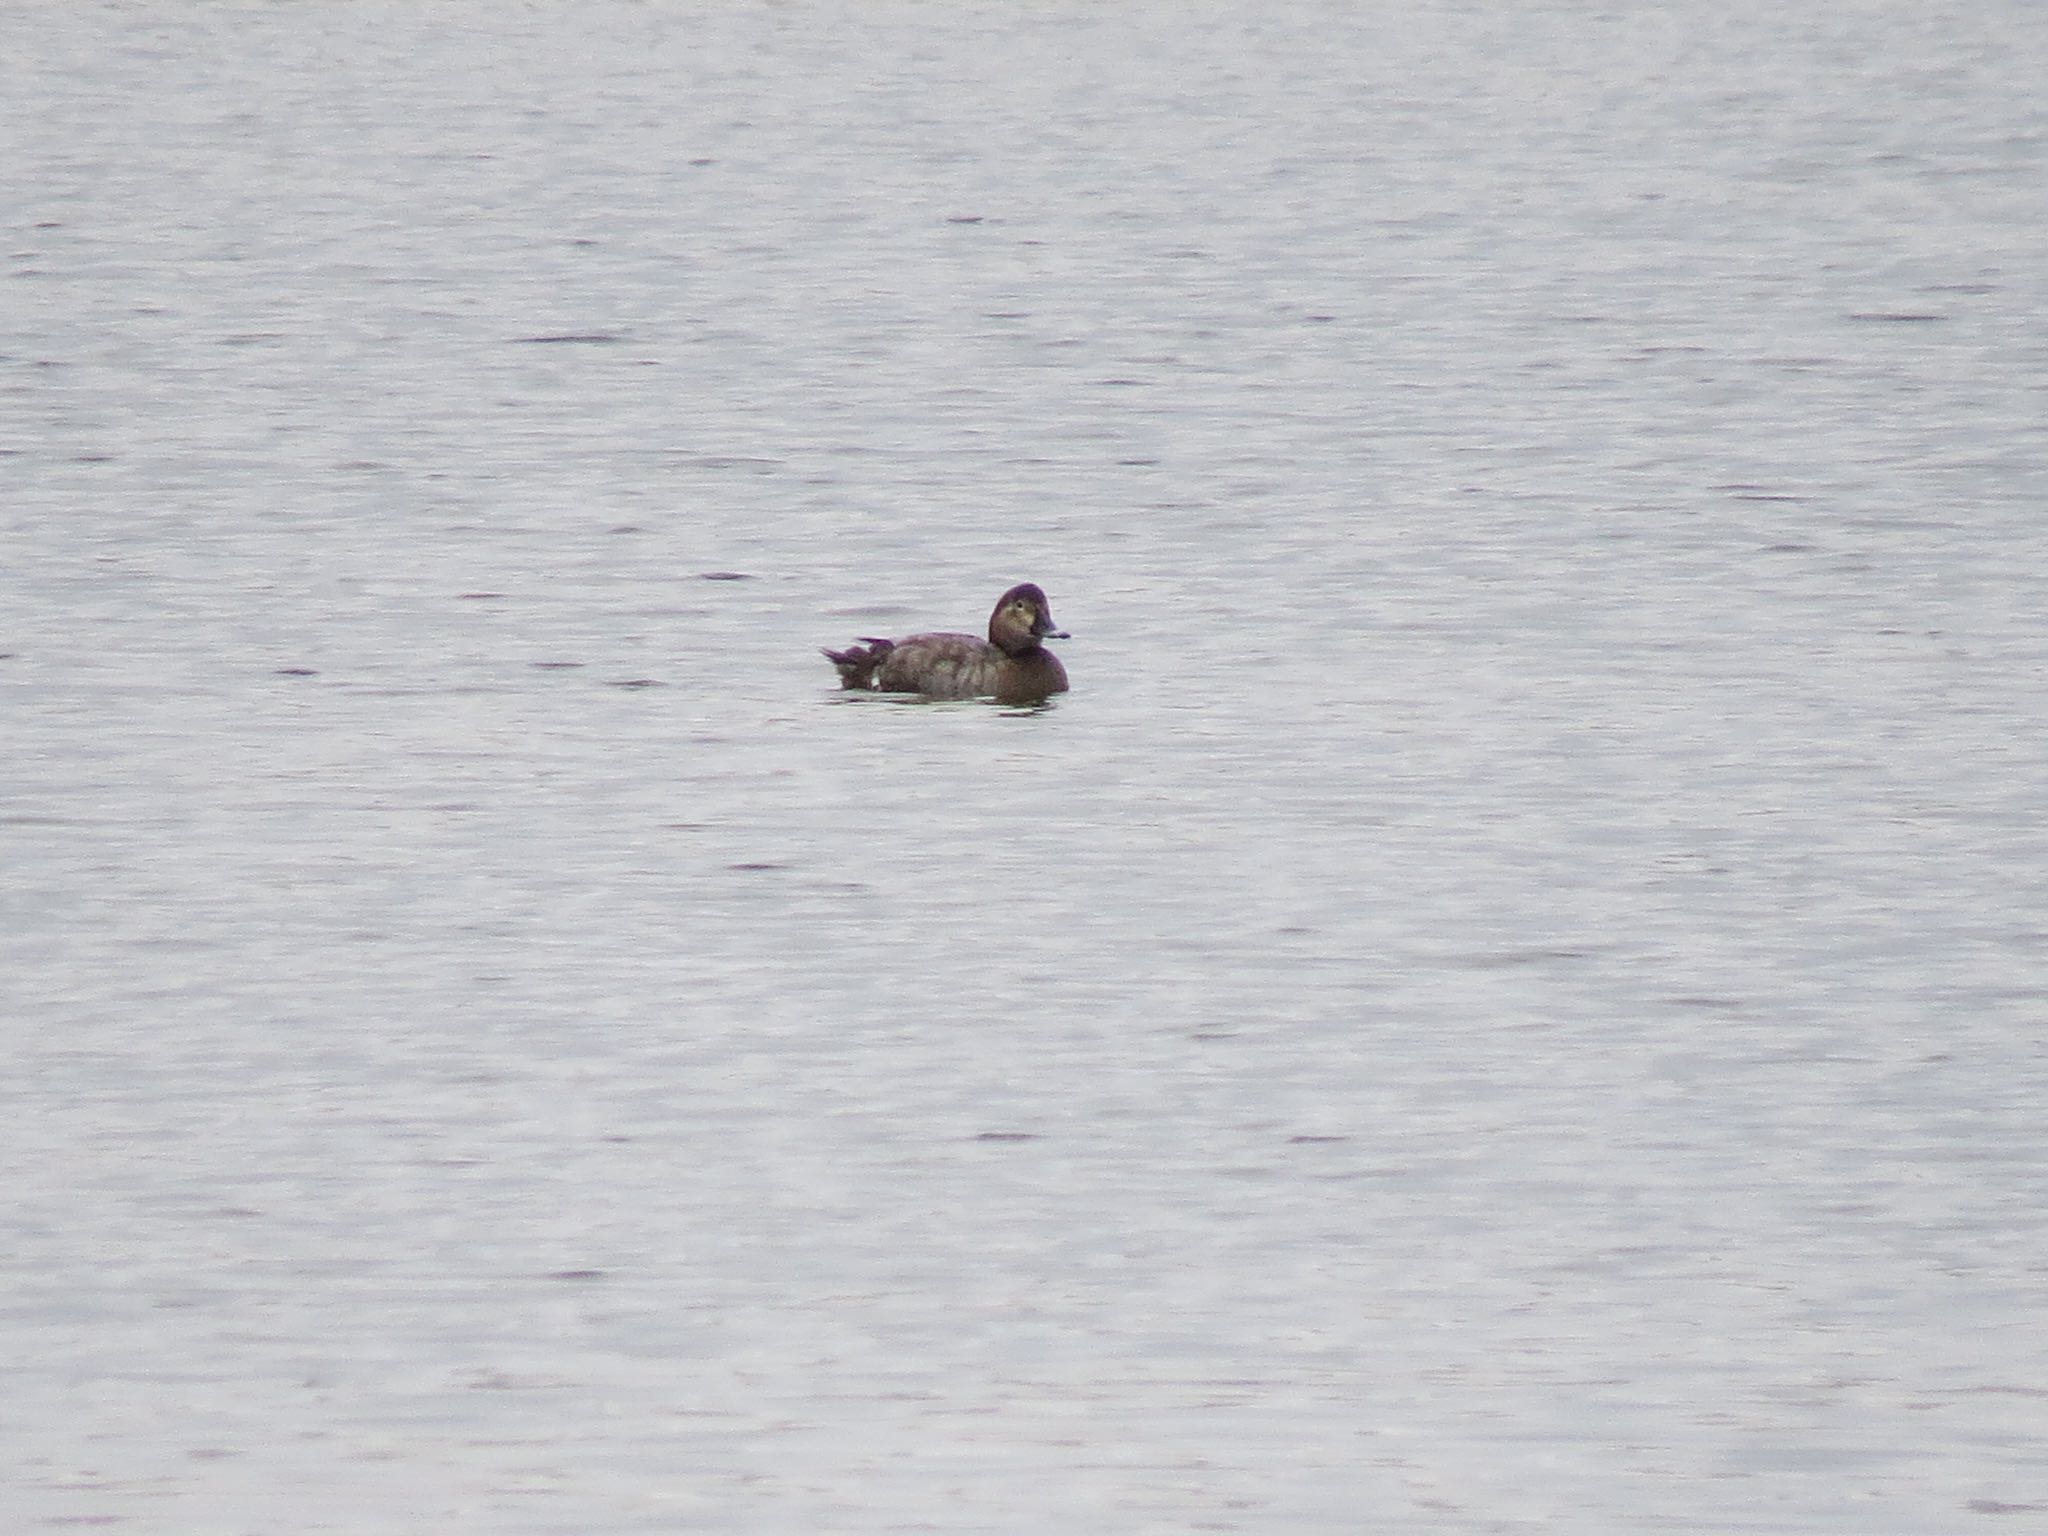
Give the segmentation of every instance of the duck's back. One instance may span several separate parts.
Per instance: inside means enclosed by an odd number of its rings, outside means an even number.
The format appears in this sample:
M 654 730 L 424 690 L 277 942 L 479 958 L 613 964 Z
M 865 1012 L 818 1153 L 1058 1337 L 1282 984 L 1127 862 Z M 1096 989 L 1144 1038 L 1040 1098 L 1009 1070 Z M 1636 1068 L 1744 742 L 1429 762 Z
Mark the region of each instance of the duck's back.
M 998 648 L 974 636 L 956 633 L 933 633 L 911 636 L 896 642 L 877 669 L 875 687 L 886 692 L 915 692 L 937 699 L 967 699 L 997 694 L 1007 658 Z

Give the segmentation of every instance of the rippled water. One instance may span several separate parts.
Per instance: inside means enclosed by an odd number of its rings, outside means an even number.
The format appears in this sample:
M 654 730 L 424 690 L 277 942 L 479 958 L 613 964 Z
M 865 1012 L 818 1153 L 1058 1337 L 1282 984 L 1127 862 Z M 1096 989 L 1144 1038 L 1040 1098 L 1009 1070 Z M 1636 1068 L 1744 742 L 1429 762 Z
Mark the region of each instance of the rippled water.
M 19 6 L 8 17 L 0 284 L 1 1154 L 0 1426 L 14 1528 L 206 1532 L 2019 1532 L 2048 1515 L 2048 1158 L 2041 1135 L 2048 1012 L 2048 451 L 2047 20 L 2029 4 L 1673 7 L 1443 3 L 1399 6 Z M 1005 585 L 1048 587 L 1075 691 L 1037 713 L 836 696 L 820 644 L 980 621 Z

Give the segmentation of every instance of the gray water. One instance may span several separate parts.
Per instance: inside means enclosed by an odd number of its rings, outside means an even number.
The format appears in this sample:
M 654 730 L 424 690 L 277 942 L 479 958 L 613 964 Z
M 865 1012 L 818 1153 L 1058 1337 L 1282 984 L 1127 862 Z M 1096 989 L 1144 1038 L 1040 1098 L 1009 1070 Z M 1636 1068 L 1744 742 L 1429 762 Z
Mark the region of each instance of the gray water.
M 2047 16 L 2032 3 L 1194 5 L 17 5 L 0 65 L 0 868 L 0 1465 L 10 1529 L 219 1533 L 2004 1533 L 2048 1529 L 2048 631 Z M 979 623 L 1005 585 L 1049 589 L 1074 690 L 1038 712 L 838 696 L 818 645 Z

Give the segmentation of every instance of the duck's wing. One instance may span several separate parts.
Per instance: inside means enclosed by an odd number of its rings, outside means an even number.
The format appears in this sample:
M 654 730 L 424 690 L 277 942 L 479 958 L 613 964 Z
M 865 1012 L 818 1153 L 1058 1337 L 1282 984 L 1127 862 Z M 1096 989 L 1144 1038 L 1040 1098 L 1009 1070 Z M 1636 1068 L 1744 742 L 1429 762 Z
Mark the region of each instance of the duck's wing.
M 1003 654 L 983 640 L 967 634 L 934 633 L 912 636 L 895 642 L 877 670 L 875 686 L 882 691 L 914 692 L 938 699 L 967 699 L 993 694 Z

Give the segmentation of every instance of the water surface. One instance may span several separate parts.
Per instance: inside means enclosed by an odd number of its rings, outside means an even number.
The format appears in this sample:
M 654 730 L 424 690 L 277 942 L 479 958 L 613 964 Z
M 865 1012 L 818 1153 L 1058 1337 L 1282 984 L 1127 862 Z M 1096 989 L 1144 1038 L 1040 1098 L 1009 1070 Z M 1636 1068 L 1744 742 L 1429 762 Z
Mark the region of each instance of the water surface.
M 7 1502 L 22 1531 L 585 1532 L 2018 1532 L 2048 1514 L 2048 1181 L 2040 1132 L 2048 989 L 2048 715 L 2044 20 L 2026 5 L 1546 6 L 45 6 L 10 18 L 0 321 L 0 981 Z M 1075 690 L 1037 712 L 840 697 L 816 648 L 861 634 L 972 626 L 1019 580 L 1050 590 Z

